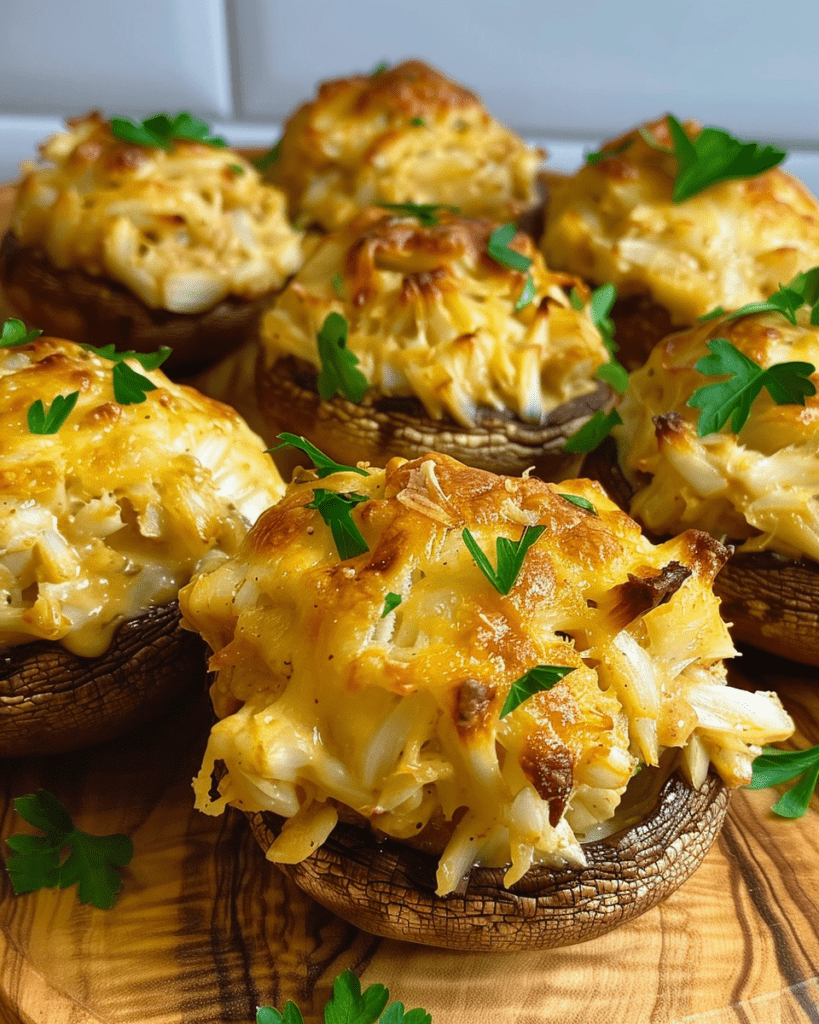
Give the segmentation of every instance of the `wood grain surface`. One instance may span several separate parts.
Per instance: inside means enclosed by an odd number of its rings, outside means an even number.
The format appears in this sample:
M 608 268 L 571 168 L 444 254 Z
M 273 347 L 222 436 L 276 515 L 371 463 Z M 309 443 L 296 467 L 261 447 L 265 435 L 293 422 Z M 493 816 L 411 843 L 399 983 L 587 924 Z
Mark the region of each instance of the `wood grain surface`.
M 243 815 L 233 812 L 215 820 L 193 811 L 190 783 L 203 751 L 211 714 L 205 693 L 180 698 L 165 718 L 120 740 L 84 752 L 0 762 L 0 837 L 28 829 L 11 808 L 12 798 L 44 787 L 64 801 L 80 828 L 97 833 L 128 832 L 136 849 L 115 909 L 105 912 L 78 903 L 72 889 L 13 896 L 5 872 L 0 873 L 0 1024 L 219 1024 L 254 1021 L 257 1005 L 297 1001 L 309 1021 L 319 1021 L 335 975 L 350 967 L 365 983 L 382 982 L 407 1006 L 425 1006 L 436 1024 L 556 1023 L 565 1024 L 772 1024 L 819 1020 L 819 799 L 815 795 L 807 817 L 794 823 L 771 816 L 772 790 L 735 792 L 723 833 L 697 873 L 667 901 L 634 922 L 580 946 L 537 953 L 454 953 L 374 938 L 337 919 L 309 899 L 262 856 Z M 742 667 L 758 686 L 776 687 L 799 726 L 794 746 L 819 744 L 819 680 L 816 672 L 746 649 Z

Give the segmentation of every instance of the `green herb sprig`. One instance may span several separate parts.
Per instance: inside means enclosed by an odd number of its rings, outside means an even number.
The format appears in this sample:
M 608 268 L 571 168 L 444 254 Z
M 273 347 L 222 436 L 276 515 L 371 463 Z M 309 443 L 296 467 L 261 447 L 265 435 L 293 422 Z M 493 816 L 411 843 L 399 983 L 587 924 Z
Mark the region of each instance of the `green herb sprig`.
M 498 592 L 504 595 L 508 594 L 516 582 L 528 550 L 534 545 L 546 528 L 545 526 L 526 526 L 518 542 L 512 541 L 504 537 L 497 537 L 496 542 L 496 553 L 497 569 L 494 569 L 468 528 L 462 530 L 462 537 L 470 553 L 485 576 Z
M 589 165 L 595 165 L 604 160 L 618 156 L 632 146 L 634 141 L 633 139 L 626 139 L 617 146 L 612 148 L 595 151 L 585 154 L 585 162 Z
M 370 500 L 365 496 L 353 493 L 346 494 L 324 489 L 314 489 L 313 500 L 304 507 L 316 509 L 324 521 L 330 528 L 337 551 L 342 561 L 367 552 L 370 549 L 352 518 L 352 510 L 356 505 Z
M 598 515 L 596 507 L 589 501 L 585 498 L 576 495 L 565 493 L 559 493 L 558 496 L 580 508 L 591 513 L 596 516 Z
M 403 1003 L 396 1001 L 388 1006 L 389 990 L 381 984 L 372 984 L 362 992 L 359 979 L 350 971 L 345 971 L 334 980 L 332 997 L 324 1007 L 324 1024 L 432 1024 L 431 1014 L 420 1008 L 406 1010 Z M 283 1013 L 269 1006 L 257 1008 L 256 1024 L 305 1024 L 300 1011 L 292 1001 L 287 1001 Z
M 6 840 L 13 853 L 8 857 L 7 868 L 14 892 L 20 894 L 57 886 L 64 888 L 78 883 L 79 902 L 90 903 L 99 909 L 111 909 L 122 884 L 117 869 L 127 865 L 133 856 L 133 843 L 125 834 L 94 836 L 76 829 L 68 811 L 52 793 L 41 789 L 35 793 L 14 799 L 14 808 L 22 818 L 42 831 L 44 835 L 14 834 Z
M 589 306 L 590 316 L 594 325 L 598 330 L 610 357 L 609 362 L 601 365 L 595 372 L 595 378 L 606 382 L 619 394 L 623 394 L 628 386 L 628 372 L 616 358 L 615 354 L 619 349 L 619 345 L 614 341 L 615 325 L 610 316 L 611 310 L 617 298 L 617 290 L 613 284 L 607 283 L 594 290 L 590 295 Z M 576 288 L 572 288 L 569 295 L 571 306 L 578 311 L 582 311 L 585 305 Z
M 358 369 L 359 359 L 347 348 L 348 322 L 341 314 L 334 311 L 328 314 L 317 336 L 318 351 L 321 367 L 317 381 L 318 392 L 321 398 L 326 401 L 339 394 L 355 403 L 359 403 L 369 388 L 369 383 L 363 372 Z
M 388 210 L 399 216 L 415 217 L 423 227 L 437 226 L 440 222 L 440 215 L 441 211 L 460 213 L 460 207 L 442 204 L 421 204 L 409 202 L 403 203 L 378 203 L 379 208 Z
M 500 720 L 504 718 L 536 693 L 548 691 L 567 675 L 574 670 L 574 666 L 552 666 L 538 665 L 529 670 L 520 678 L 512 683 L 509 692 L 499 715 Z
M 534 298 L 536 294 L 535 286 L 531 274 L 527 273 L 522 291 L 514 306 L 515 312 L 519 312 L 530 304 Z
M 784 751 L 771 747 L 763 747 L 763 753 L 754 760 L 752 781 L 747 788 L 756 789 L 771 787 L 801 776 L 801 781 L 786 792 L 772 807 L 773 812 L 780 816 L 788 818 L 797 818 L 803 816 L 807 811 L 811 797 L 819 781 L 819 745 L 807 749 L 796 751 Z
M 263 173 L 280 159 L 282 147 L 282 140 L 279 140 L 271 149 L 252 161 L 254 167 L 261 173 Z
M 66 395 L 57 395 L 46 413 L 43 401 L 38 399 L 28 409 L 27 422 L 30 433 L 41 435 L 49 435 L 57 433 L 65 422 L 75 406 L 79 395 L 79 390 Z
M 602 410 L 597 410 L 594 414 L 575 434 L 568 438 L 562 449 L 564 452 L 576 454 L 585 454 L 595 450 L 609 434 L 613 427 L 623 422 L 617 410 L 606 413 Z
M 114 363 L 112 374 L 115 399 L 120 405 L 139 404 L 145 401 L 147 393 L 157 389 L 157 385 L 131 368 L 124 360 L 129 359 L 135 360 L 147 371 L 155 370 L 164 363 L 171 354 L 172 350 L 169 346 L 162 346 L 154 353 L 138 353 L 134 351 L 117 352 L 113 344 L 100 347 L 82 344 L 82 348 Z
M 672 141 L 672 149 L 661 147 L 645 128 L 639 130 L 646 142 L 657 150 L 675 156 L 678 166 L 672 193 L 673 203 L 681 203 L 711 186 L 723 181 L 750 178 L 762 173 L 781 163 L 788 153 L 773 146 L 761 146 L 755 142 L 743 142 L 722 129 L 706 126 L 695 139 L 691 140 L 682 125 L 672 114 L 666 118 Z
M 402 596 L 392 592 L 389 592 L 386 596 L 382 613 L 380 617 L 384 618 L 398 607 L 402 602 Z
M 532 263 L 532 259 L 510 247 L 509 243 L 513 240 L 518 231 L 515 223 L 509 223 L 495 229 L 491 234 L 487 246 L 487 251 L 491 258 L 504 267 L 522 272 L 528 271 Z
M 13 347 L 20 346 L 33 341 L 38 337 L 42 335 L 42 330 L 35 330 L 27 331 L 25 324 L 21 320 L 14 318 L 8 318 L 3 324 L 0 336 L 0 348 Z
M 689 407 L 701 409 L 696 431 L 700 437 L 720 431 L 730 417 L 733 433 L 739 433 L 749 416 L 752 403 L 764 387 L 777 404 L 805 404 L 805 397 L 816 394 L 816 387 L 808 378 L 817 370 L 813 364 L 805 362 L 784 362 L 764 369 L 724 338 L 717 338 L 707 343 L 711 354 L 700 359 L 695 365 L 697 372 L 709 376 L 729 375 L 729 379 L 704 386 L 696 390 L 687 403 Z
M 808 271 L 798 274 L 786 285 L 782 285 L 766 300 L 747 304 L 729 314 L 720 306 L 699 318 L 697 322 L 704 322 L 724 316 L 728 321 L 749 315 L 768 312 L 780 313 L 794 326 L 797 322 L 796 314 L 805 304 L 811 308 L 810 321 L 811 325 L 819 325 L 819 267 L 814 267 Z
M 110 124 L 112 134 L 120 140 L 139 145 L 171 151 L 175 140 L 197 142 L 223 149 L 227 144 L 223 138 L 211 135 L 210 125 L 186 111 L 182 111 L 172 117 L 164 113 L 159 113 L 140 122 L 136 122 L 120 117 L 112 117 Z
M 365 477 L 369 475 L 368 471 L 359 467 L 354 467 L 338 463 L 324 453 L 304 437 L 288 433 L 280 433 L 276 438 L 284 443 L 265 450 L 270 453 L 288 447 L 296 448 L 306 454 L 312 461 L 320 479 L 337 472 L 351 472 Z

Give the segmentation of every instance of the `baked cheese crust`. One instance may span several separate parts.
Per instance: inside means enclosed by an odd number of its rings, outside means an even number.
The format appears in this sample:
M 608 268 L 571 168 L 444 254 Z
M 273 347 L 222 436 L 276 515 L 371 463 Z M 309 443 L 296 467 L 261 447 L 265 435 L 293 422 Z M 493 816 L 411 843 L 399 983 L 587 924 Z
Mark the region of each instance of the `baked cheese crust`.
M 263 317 L 260 329 L 264 363 L 270 373 L 276 361 L 289 355 L 321 368 L 317 336 L 329 312 L 341 313 L 349 323 L 348 348 L 356 357 L 372 388 L 387 396 L 417 397 L 432 419 L 449 418 L 466 427 L 478 423 L 482 410 L 510 410 L 520 420 L 538 424 L 556 406 L 595 389 L 594 373 L 610 357 L 587 307 L 576 311 L 568 297 L 573 286 L 585 301 L 590 292 L 577 278 L 548 270 L 528 235 L 519 230 L 510 245 L 533 262 L 527 272 L 510 269 L 491 258 L 486 250 L 496 224 L 485 220 L 469 220 L 441 210 L 438 225 L 424 226 L 414 217 L 396 216 L 371 208 L 342 230 L 327 236 Z M 519 309 L 528 277 L 533 286 L 533 299 Z
M 635 490 L 630 512 L 658 536 L 696 527 L 738 545 L 742 551 L 770 550 L 792 558 L 805 555 L 819 562 L 819 394 L 807 398 L 805 405 L 776 403 L 765 388 L 754 400 L 747 421 L 738 434 L 732 432 L 729 421 L 718 433 L 697 437 L 698 410 L 686 404 L 696 390 L 719 379 L 695 371 L 696 362 L 709 354 L 707 342 L 722 337 L 762 367 L 795 361 L 819 366 L 819 327 L 810 323 L 810 309 L 797 311 L 797 325 L 791 325 L 782 314 L 769 313 L 709 321 L 690 330 L 672 335 L 656 346 L 644 368 L 631 375 L 628 391 L 620 408 L 624 426 L 616 428 L 621 463 Z M 819 372 L 810 377 L 819 388 Z
M 180 313 L 198 313 L 209 309 L 229 295 L 251 300 L 278 288 L 302 263 L 302 236 L 287 222 L 285 197 L 278 189 L 263 183 L 256 168 L 233 150 L 175 139 L 170 152 L 120 141 L 112 134 L 109 123 L 96 113 L 68 122 L 68 131 L 54 136 L 40 148 L 42 163 L 25 165 L 12 218 L 12 229 L 22 246 L 41 246 L 55 267 L 78 269 L 95 276 L 105 276 L 125 285 L 149 307 Z
M 39 639 L 57 641 L 78 655 L 95 656 L 105 651 L 117 626 L 150 606 L 168 603 L 199 566 L 231 555 L 262 510 L 282 496 L 283 484 L 261 441 L 232 409 L 168 380 L 161 371 L 144 371 L 135 360 L 127 364 L 156 386 L 140 404 L 121 405 L 114 397 L 112 371 L 115 364 L 65 340 L 43 338 L 23 346 L 0 348 L 0 616 L 0 648 Z M 31 434 L 26 415 L 37 399 L 49 410 L 56 396 L 80 392 L 74 409 L 56 434 Z
M 456 205 L 466 216 L 483 216 L 502 221 L 512 219 L 536 201 L 535 178 L 544 152 L 529 146 L 490 116 L 478 97 L 420 60 L 411 60 L 378 73 L 323 82 L 315 99 L 296 110 L 286 123 L 278 158 L 268 172 L 270 179 L 288 194 L 292 217 L 332 230 L 349 221 L 361 208 L 380 203 L 431 203 Z
M 624 150 L 582 169 L 563 182 L 553 182 L 546 228 L 541 246 L 549 264 L 575 273 L 594 283 L 614 282 L 621 297 L 647 294 L 669 312 L 673 325 L 689 325 L 713 308 L 735 309 L 749 302 L 762 300 L 799 272 L 819 264 L 819 203 L 797 179 L 776 168 L 752 178 L 719 183 L 678 204 L 671 199 L 677 160 L 651 147 L 636 129 L 604 145 L 603 150 Z M 663 119 L 643 126 L 662 148 L 672 146 L 667 122 Z M 689 121 L 683 125 L 692 139 L 701 131 L 697 122 Z
M 657 765 L 664 748 L 683 747 L 683 765 L 699 786 L 711 761 L 730 786 L 748 781 L 756 745 L 788 734 L 793 726 L 775 696 L 727 688 L 721 659 L 735 653 L 710 585 L 728 552 L 706 535 L 692 531 L 657 547 L 589 480 L 550 485 L 534 478 L 499 477 L 433 453 L 413 462 L 397 459 L 365 476 L 343 471 L 318 480 L 314 471 L 302 471 L 281 502 L 262 515 L 235 557 L 197 578 L 179 594 L 185 620 L 203 634 L 213 651 L 215 724 L 195 787 L 198 808 L 216 815 L 229 803 L 247 811 L 271 810 L 289 819 L 267 856 L 277 862 L 299 862 L 325 840 L 339 816 L 354 812 L 381 833 L 410 840 L 446 820 L 438 874 L 439 893 L 451 892 L 473 864 L 508 865 L 507 886 L 537 863 L 578 866 L 585 862 L 580 842 L 611 818 L 630 779 L 641 764 Z M 470 555 L 461 534 L 467 526 L 494 566 L 497 537 L 518 541 L 526 525 L 547 527 L 526 555 L 516 582 L 504 597 L 491 585 Z M 351 515 L 370 550 L 342 561 L 320 512 L 310 506 L 316 488 L 362 496 Z M 553 688 L 530 697 L 502 720 L 498 716 L 512 684 L 537 665 L 572 668 Z M 591 512 L 571 502 L 566 494 L 592 502 Z M 391 612 L 384 605 L 391 592 L 402 600 Z

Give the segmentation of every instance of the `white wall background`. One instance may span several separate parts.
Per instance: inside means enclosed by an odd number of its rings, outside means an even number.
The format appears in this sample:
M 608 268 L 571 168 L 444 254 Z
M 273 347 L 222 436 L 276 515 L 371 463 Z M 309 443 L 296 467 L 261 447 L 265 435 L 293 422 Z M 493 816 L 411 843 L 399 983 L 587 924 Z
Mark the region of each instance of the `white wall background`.
M 555 166 L 569 169 L 579 162 L 583 149 L 665 110 L 728 128 L 743 137 L 786 145 L 794 153 L 790 167 L 819 192 L 819 58 L 819 2 L 796 0 L 778 8 L 766 0 L 687 0 L 683 5 L 662 0 L 507 0 L 163 0 L 0 0 L 0 181 L 16 177 L 18 161 L 33 154 L 35 144 L 60 127 L 63 118 L 98 107 L 108 114 L 147 115 L 162 110 L 188 109 L 213 121 L 218 131 L 237 144 L 267 145 L 276 138 L 282 118 L 314 92 L 318 80 L 372 69 L 376 63 L 420 56 L 479 93 L 492 113 L 528 138 L 547 143 Z

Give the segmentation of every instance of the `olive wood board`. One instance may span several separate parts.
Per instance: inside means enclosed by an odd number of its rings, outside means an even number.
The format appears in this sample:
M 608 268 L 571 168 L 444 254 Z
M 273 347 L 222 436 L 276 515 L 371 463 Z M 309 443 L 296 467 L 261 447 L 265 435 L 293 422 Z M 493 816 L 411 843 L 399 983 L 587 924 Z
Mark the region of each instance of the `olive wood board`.
M 549 1024 L 711 1024 L 819 1021 L 819 796 L 801 821 L 785 821 L 770 814 L 773 790 L 735 792 L 723 833 L 697 873 L 668 900 L 630 924 L 579 946 L 536 953 L 458 953 L 370 937 L 312 902 L 263 857 L 242 814 L 233 811 L 214 819 L 192 809 L 191 779 L 198 768 L 211 719 L 208 695 L 198 692 L 178 699 L 162 719 L 108 744 L 76 753 L 0 762 L 0 838 L 31 829 L 13 812 L 12 799 L 41 787 L 56 793 L 85 832 L 131 834 L 136 849 L 115 908 L 107 912 L 79 904 L 72 888 L 14 896 L 5 871 L 0 869 L 0 1024 L 222 1024 L 255 1021 L 256 1006 L 297 1002 L 307 1022 L 319 1021 L 335 975 L 348 968 L 361 975 L 363 985 L 380 982 L 408 1007 L 424 1006 L 436 1024 Z M 741 674 L 732 668 L 732 681 L 739 685 L 753 673 L 754 687 L 776 688 L 798 725 L 794 746 L 819 744 L 819 673 L 746 649 Z

